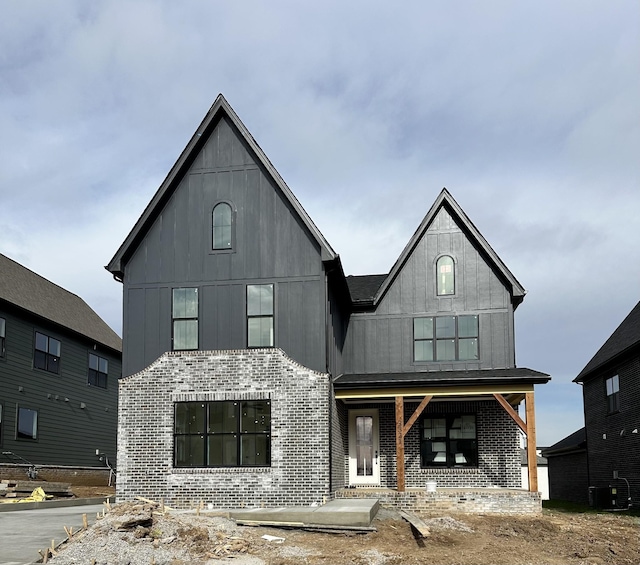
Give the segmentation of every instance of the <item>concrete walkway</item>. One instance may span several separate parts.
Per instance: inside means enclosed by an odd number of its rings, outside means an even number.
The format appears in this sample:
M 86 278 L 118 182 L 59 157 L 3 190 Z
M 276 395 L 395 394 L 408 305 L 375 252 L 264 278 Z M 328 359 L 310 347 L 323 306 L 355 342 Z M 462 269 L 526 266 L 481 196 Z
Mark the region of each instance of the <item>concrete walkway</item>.
M 379 503 L 377 499 L 335 499 L 322 506 L 314 507 L 291 507 L 269 508 L 258 508 L 235 510 L 230 511 L 229 515 L 239 523 L 258 523 L 272 525 L 284 524 L 297 525 L 363 527 L 369 527 L 379 508 Z
M 26 510 L 22 508 L 17 511 L 0 511 L 0 565 L 23 565 L 33 563 L 41 559 L 38 550 L 50 547 L 53 538 L 56 545 L 67 537 L 63 526 L 72 527 L 76 531 L 82 527 L 82 515 L 86 513 L 89 524 L 95 523 L 97 513 L 102 511 L 103 507 L 102 503 L 98 504 L 57 507 L 47 507 L 41 502 L 39 509 Z

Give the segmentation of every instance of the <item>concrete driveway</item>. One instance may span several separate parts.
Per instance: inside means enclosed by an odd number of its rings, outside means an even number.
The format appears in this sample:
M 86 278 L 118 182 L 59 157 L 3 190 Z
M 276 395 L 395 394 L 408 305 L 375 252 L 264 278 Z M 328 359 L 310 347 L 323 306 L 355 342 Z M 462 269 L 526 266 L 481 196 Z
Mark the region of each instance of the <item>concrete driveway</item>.
M 38 550 L 51 546 L 51 539 L 55 540 L 56 545 L 67 537 L 63 528 L 72 526 L 75 532 L 82 527 L 82 515 L 86 514 L 90 524 L 94 523 L 98 512 L 102 511 L 103 505 L 94 505 L 48 508 L 42 508 L 31 510 L 21 510 L 0 512 L 0 565 L 20 565 L 33 563 L 40 559 Z

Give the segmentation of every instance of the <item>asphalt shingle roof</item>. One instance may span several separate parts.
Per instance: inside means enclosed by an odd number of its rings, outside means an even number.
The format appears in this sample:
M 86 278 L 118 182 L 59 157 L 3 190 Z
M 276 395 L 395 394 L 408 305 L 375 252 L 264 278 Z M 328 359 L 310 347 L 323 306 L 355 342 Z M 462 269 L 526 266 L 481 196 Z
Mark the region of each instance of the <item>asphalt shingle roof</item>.
M 584 449 L 586 446 L 586 429 L 583 427 L 549 447 L 542 450 L 543 456 L 548 457 L 557 454 L 565 453 L 569 451 Z
M 387 276 L 386 274 L 379 274 L 375 275 L 350 275 L 345 278 L 347 282 L 351 297 L 353 303 L 372 302 L 377 292 Z
M 122 351 L 122 342 L 120 338 L 81 298 L 44 278 L 0 253 L 0 299 L 57 324 L 70 329 L 99 343 L 117 351 Z
M 452 384 L 489 384 L 514 382 L 525 383 L 545 383 L 551 378 L 547 374 L 527 368 L 512 368 L 508 369 L 485 369 L 466 371 L 438 371 L 403 373 L 382 373 L 346 374 L 340 375 L 334 382 L 335 389 L 370 388 L 380 388 L 400 386 L 410 386 L 433 385 L 444 386 Z
M 640 301 L 628 315 L 582 370 L 574 380 L 576 382 L 582 382 L 587 378 L 596 370 L 633 347 L 640 345 Z

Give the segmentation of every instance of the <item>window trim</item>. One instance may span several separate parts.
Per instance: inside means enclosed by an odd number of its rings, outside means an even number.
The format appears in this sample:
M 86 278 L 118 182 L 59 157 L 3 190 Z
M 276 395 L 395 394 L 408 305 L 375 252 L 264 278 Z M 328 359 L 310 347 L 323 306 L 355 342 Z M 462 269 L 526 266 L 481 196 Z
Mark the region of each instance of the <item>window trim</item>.
M 620 392 L 619 373 L 605 379 L 605 391 L 607 403 L 607 414 L 614 414 L 620 412 Z M 610 390 L 609 383 L 611 383 L 611 393 Z
M 38 425 L 39 425 L 38 410 L 37 410 L 16 404 L 16 418 L 15 437 L 16 441 L 22 441 L 37 442 L 39 438 L 39 434 Z M 29 411 L 30 412 L 35 413 L 35 420 L 33 426 L 35 429 L 35 437 L 19 437 L 20 431 L 20 414 L 21 410 Z
M 174 402 L 173 427 L 173 468 L 178 469 L 197 469 L 201 468 L 214 469 L 248 469 L 271 468 L 272 420 L 272 412 L 271 399 L 267 398 L 259 399 Z M 213 465 L 207 464 L 208 458 L 209 438 L 217 435 L 233 435 L 236 443 L 236 465 Z M 204 411 L 204 430 L 190 433 L 178 433 L 176 427 L 178 405 L 200 405 Z M 242 428 L 242 417 L 243 405 L 248 403 L 264 403 L 268 408 L 269 426 L 266 432 L 245 431 Z M 212 432 L 211 427 L 209 406 L 213 404 L 234 404 L 236 427 L 233 432 Z M 203 458 L 202 465 L 177 465 L 178 437 L 199 438 L 202 442 L 202 452 Z M 242 464 L 242 437 L 267 437 L 266 448 L 266 464 Z
M 62 351 L 61 340 L 60 340 L 35 329 L 34 336 L 34 354 L 33 365 L 34 369 L 41 370 L 50 373 L 60 375 L 61 349 Z M 46 350 L 39 349 L 37 343 L 38 339 L 38 335 L 43 336 L 47 341 Z M 36 357 L 37 352 L 44 354 L 44 367 L 40 367 L 36 365 Z M 51 345 L 51 341 L 57 342 L 60 353 L 57 355 L 50 353 Z M 50 363 L 55 363 L 55 370 L 50 369 Z
M 228 200 L 219 200 L 213 203 L 209 217 L 209 223 L 210 227 L 209 236 L 209 254 L 217 254 L 234 253 L 236 248 L 236 209 L 232 202 Z M 222 247 L 218 248 L 214 246 L 214 231 L 215 227 L 214 220 L 214 215 L 215 209 L 220 205 L 227 205 L 229 208 L 231 213 L 230 236 L 230 247 Z
M 171 351 L 195 351 L 199 350 L 200 341 L 199 336 L 200 327 L 199 320 L 199 311 L 200 307 L 199 292 L 199 287 L 173 287 L 171 293 Z M 175 344 L 175 334 L 176 322 L 181 321 L 196 321 L 196 343 L 194 348 L 184 348 L 176 349 Z M 194 290 L 196 298 L 196 316 L 185 316 L 176 317 L 174 309 L 175 305 L 175 290 Z
M 467 412 L 460 412 L 458 413 L 432 413 L 424 414 L 420 419 L 420 469 L 455 469 L 459 468 L 470 469 L 479 469 L 478 420 L 477 413 Z M 424 437 L 425 420 L 445 419 L 445 434 L 444 438 L 445 446 L 445 461 L 441 462 L 425 464 L 423 457 L 423 444 L 430 441 L 433 442 L 433 439 Z M 452 458 L 453 452 L 451 444 L 454 440 L 466 440 L 475 442 L 473 453 L 475 459 L 470 462 L 464 463 L 457 463 Z M 457 418 L 469 417 L 473 415 L 474 421 L 474 438 L 452 438 L 451 435 L 452 426 Z M 437 435 L 437 439 L 441 442 L 441 437 Z M 464 453 L 460 454 L 464 457 Z
M 435 261 L 435 293 L 438 298 L 442 297 L 446 298 L 451 297 L 456 295 L 457 288 L 456 265 L 456 261 L 452 254 L 445 253 L 438 256 Z M 439 270 L 440 262 L 444 259 L 451 259 L 452 274 L 451 275 L 453 288 L 451 292 L 440 292 L 441 284 L 439 274 Z
M 274 348 L 276 343 L 275 319 L 276 303 L 276 287 L 274 283 L 268 283 L 264 284 L 247 284 L 245 293 L 246 323 L 246 337 L 247 349 Z M 271 298 L 272 308 L 270 314 L 249 314 L 249 287 L 271 287 Z M 265 345 L 261 344 L 255 345 L 250 345 L 250 321 L 255 319 L 271 319 L 271 341 L 270 345 Z
M 87 385 L 103 389 L 108 389 L 108 370 L 109 361 L 104 357 L 102 357 L 93 352 L 89 352 L 88 362 Z M 98 369 L 92 369 L 91 364 L 91 358 L 96 357 Z M 104 361 L 106 364 L 106 372 L 100 371 L 100 361 Z M 100 384 L 103 379 L 104 385 Z M 95 382 L 92 382 L 92 377 Z M 92 375 L 92 372 L 96 374 Z
M 413 322 L 413 362 L 418 364 L 427 363 L 471 362 L 475 362 L 480 360 L 480 316 L 477 314 L 461 314 L 463 315 L 443 316 L 415 316 L 412 318 Z M 438 337 L 437 328 L 437 319 L 453 318 L 455 327 L 453 337 Z M 438 359 L 438 341 L 442 342 L 446 340 L 454 340 L 455 355 L 455 359 Z M 476 336 L 460 336 L 460 318 L 476 318 Z M 460 346 L 461 342 L 470 341 L 476 339 L 477 353 L 477 358 L 460 358 Z M 416 359 L 416 344 L 428 341 L 432 341 L 432 359 L 428 360 Z M 432 326 L 431 337 L 421 338 L 416 338 L 416 320 L 432 320 Z

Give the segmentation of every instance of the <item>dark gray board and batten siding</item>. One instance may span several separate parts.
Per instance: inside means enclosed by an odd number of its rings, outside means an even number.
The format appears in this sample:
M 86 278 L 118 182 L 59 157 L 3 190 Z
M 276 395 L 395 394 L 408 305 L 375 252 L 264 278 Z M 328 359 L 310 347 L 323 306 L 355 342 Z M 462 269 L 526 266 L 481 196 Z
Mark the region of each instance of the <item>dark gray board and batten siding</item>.
M 123 362 L 125 376 L 140 371 L 171 348 L 171 289 L 179 287 L 199 287 L 199 350 L 246 348 L 246 285 L 274 283 L 275 287 L 275 344 L 295 360 L 308 367 L 320 371 L 326 371 L 325 330 L 326 301 L 325 275 L 319 246 L 291 206 L 232 125 L 223 116 L 127 263 L 124 281 L 124 341 Z M 231 203 L 235 213 L 235 239 L 232 251 L 211 251 L 211 214 L 215 204 L 222 201 Z
M 348 329 L 344 356 L 346 373 L 406 372 L 452 370 L 470 370 L 492 368 L 509 368 L 515 366 L 513 309 L 508 289 L 447 210 L 442 207 L 412 252 L 374 311 L 352 313 Z M 414 363 L 413 358 L 413 318 L 421 316 L 462 315 L 479 315 L 479 360 L 438 363 Z M 448 253 L 455 259 L 456 285 L 455 296 L 436 297 L 435 285 L 436 275 L 435 265 L 437 258 Z
M 35 464 L 86 466 L 101 466 L 94 450 L 99 449 L 114 461 L 116 455 L 117 399 L 118 379 L 121 373 L 119 353 L 15 307 L 0 304 L 0 316 L 6 320 L 6 340 L 5 357 L 0 359 L 0 401 L 2 408 L 0 443 L 1 451 L 10 451 Z M 35 331 L 42 333 L 61 341 L 60 374 L 54 374 L 33 367 Z M 38 411 L 37 440 L 16 439 L 17 413 L 18 406 Z M 108 359 L 107 389 L 88 385 L 88 366 L 89 352 Z M 12 460 L 5 455 L 0 462 L 8 463 Z

